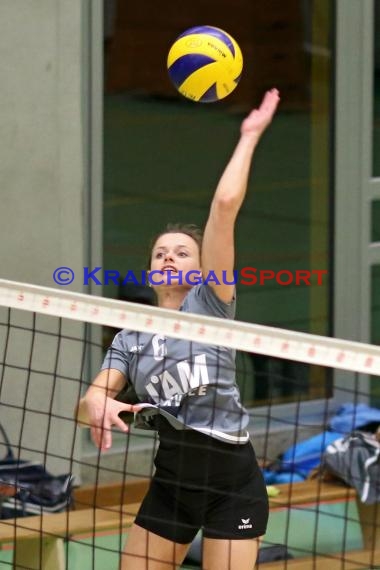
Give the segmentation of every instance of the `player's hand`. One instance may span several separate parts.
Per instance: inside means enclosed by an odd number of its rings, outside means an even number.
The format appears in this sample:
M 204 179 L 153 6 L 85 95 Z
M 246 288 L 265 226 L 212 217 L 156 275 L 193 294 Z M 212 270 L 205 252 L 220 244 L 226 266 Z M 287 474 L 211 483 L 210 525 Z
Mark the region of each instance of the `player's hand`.
M 241 126 L 241 136 L 252 136 L 258 140 L 271 122 L 280 100 L 279 91 L 274 88 L 266 92 L 259 108 L 253 109 L 243 122 Z
M 85 399 L 90 429 L 91 437 L 96 447 L 102 451 L 110 449 L 112 442 L 112 427 L 116 427 L 125 433 L 129 431 L 129 426 L 118 416 L 122 412 L 136 412 L 140 410 L 140 406 L 123 403 L 109 397 L 105 397 L 104 393 L 99 390 L 90 395 L 86 395 Z

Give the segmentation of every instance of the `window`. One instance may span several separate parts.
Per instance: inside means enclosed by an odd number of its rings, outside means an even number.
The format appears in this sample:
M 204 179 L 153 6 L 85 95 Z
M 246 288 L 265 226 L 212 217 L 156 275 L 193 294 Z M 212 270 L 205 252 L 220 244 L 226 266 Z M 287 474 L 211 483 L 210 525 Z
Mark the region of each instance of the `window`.
M 374 200 L 371 207 L 372 211 L 371 236 L 371 242 L 380 242 L 380 200 Z
M 378 177 L 380 176 L 380 38 L 379 34 L 380 24 L 380 5 L 378 1 L 374 1 L 375 16 L 374 21 L 375 30 L 374 37 L 374 101 L 373 124 L 373 176 Z
M 239 217 L 236 234 L 237 270 L 247 267 L 276 272 L 287 269 L 293 276 L 293 282 L 284 286 L 273 278 L 260 285 L 238 285 L 238 319 L 325 335 L 330 333 L 331 214 L 330 209 L 332 51 L 331 42 L 333 19 L 329 2 L 275 2 L 269 11 L 265 2 L 241 2 L 231 21 L 231 3 L 225 0 L 218 4 L 218 15 L 208 13 L 207 2 L 202 9 L 201 21 L 211 21 L 234 36 L 240 45 L 245 61 L 242 79 L 235 91 L 223 102 L 215 104 L 195 104 L 180 97 L 173 88 L 166 73 L 166 57 L 169 46 L 184 29 L 200 23 L 196 3 L 185 3 L 179 12 L 177 2 L 166 2 L 166 9 L 158 11 L 154 0 L 147 0 L 143 3 L 105 2 L 104 185 L 104 268 L 118 271 L 123 277 L 129 269 L 139 273 L 145 266 L 150 238 L 170 221 L 204 224 L 215 185 L 235 143 L 241 121 L 250 108 L 258 104 L 264 91 L 275 85 L 280 89 L 282 101 L 279 113 L 257 152 L 246 200 Z M 238 357 L 239 378 L 246 404 L 293 401 L 301 392 L 303 399 L 313 399 L 331 394 L 328 373 L 325 369 L 311 371 L 303 365 L 245 354 Z M 327 272 L 311 275 L 310 285 L 295 283 L 296 270 Z M 117 298 L 120 294 L 118 286 L 111 282 L 103 288 L 106 295 Z
M 371 343 L 378 345 L 380 345 L 380 265 L 376 265 L 372 267 L 371 280 Z M 380 406 L 380 377 L 371 377 L 371 404 L 378 407 Z

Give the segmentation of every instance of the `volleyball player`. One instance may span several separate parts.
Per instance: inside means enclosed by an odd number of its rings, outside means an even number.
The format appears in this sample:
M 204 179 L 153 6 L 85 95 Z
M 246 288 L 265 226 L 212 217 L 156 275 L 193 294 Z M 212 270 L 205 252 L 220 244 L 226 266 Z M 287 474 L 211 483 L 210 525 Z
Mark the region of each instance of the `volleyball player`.
M 128 534 L 126 546 L 121 558 L 121 570 L 165 570 L 179 567 L 199 529 L 203 529 L 203 570 L 252 570 L 256 562 L 259 538 L 265 534 L 268 516 L 268 502 L 265 485 L 247 432 L 248 414 L 241 404 L 235 378 L 234 351 L 226 348 L 167 338 L 160 335 L 124 330 L 117 334 L 107 354 L 101 371 L 80 402 L 78 419 L 90 423 L 92 439 L 99 449 L 105 450 L 111 447 L 111 429 L 114 425 L 124 431 L 128 429 L 118 415 L 123 411 L 136 411 L 136 425 L 157 429 L 160 443 L 155 460 L 156 470 L 135 521 Z M 170 226 L 155 240 L 151 254 L 151 271 L 163 271 L 162 284 L 154 285 L 159 306 L 187 312 L 233 319 L 235 311 L 235 289 L 233 283 L 234 249 L 234 224 L 245 196 L 253 154 L 260 138 L 270 123 L 279 102 L 279 92 L 274 88 L 266 93 L 259 108 L 253 110 L 241 125 L 239 140 L 221 178 L 212 201 L 202 241 L 200 233 L 191 226 Z M 140 402 L 147 402 L 156 407 L 142 409 L 137 405 L 126 404 L 113 399 L 127 383 L 132 384 Z M 178 280 L 172 278 L 191 271 L 201 271 L 206 276 L 213 272 L 218 281 L 192 286 L 186 279 Z M 152 281 L 158 281 L 157 274 L 152 274 Z

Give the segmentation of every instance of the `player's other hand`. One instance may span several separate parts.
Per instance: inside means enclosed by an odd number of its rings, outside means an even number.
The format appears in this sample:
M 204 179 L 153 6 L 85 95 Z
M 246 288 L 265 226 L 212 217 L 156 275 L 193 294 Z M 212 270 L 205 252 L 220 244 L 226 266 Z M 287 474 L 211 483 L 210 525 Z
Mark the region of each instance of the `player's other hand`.
M 253 109 L 243 122 L 241 126 L 241 136 L 251 136 L 258 139 L 263 133 L 271 122 L 280 100 L 279 91 L 275 88 L 273 88 L 265 93 L 265 94 L 259 108 Z
M 125 433 L 129 431 L 129 426 L 118 416 L 122 412 L 136 412 L 140 410 L 140 405 L 135 405 L 127 404 L 106 396 L 100 390 L 90 395 L 86 395 L 85 399 L 85 403 L 87 410 L 88 422 L 90 429 L 91 437 L 96 447 L 102 451 L 110 449 L 112 445 L 112 427 L 116 427 Z

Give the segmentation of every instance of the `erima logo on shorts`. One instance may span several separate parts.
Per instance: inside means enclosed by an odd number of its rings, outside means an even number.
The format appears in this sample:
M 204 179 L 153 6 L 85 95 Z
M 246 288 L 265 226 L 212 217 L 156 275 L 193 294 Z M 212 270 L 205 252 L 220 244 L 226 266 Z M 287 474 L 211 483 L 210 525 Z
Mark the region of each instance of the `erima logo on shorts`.
M 242 530 L 246 529 L 250 529 L 252 528 L 252 524 L 250 524 L 250 518 L 246 519 L 241 518 L 243 519 L 241 519 L 242 524 L 238 525 L 238 529 Z

